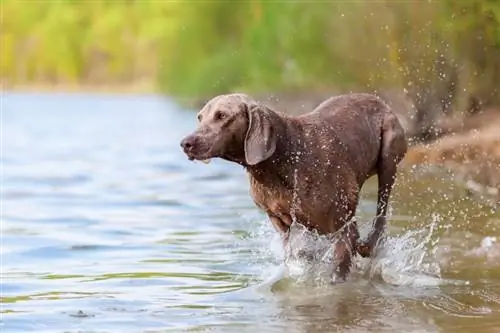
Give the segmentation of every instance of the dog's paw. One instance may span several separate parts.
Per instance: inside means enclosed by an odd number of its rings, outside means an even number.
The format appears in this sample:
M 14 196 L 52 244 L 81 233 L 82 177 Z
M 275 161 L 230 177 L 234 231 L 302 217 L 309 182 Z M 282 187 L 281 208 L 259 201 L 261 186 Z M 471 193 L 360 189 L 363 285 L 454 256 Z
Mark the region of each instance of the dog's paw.
M 332 286 L 334 286 L 345 283 L 347 282 L 347 278 L 345 277 L 336 276 L 334 275 L 330 281 L 329 284 Z
M 371 256 L 372 248 L 371 244 L 368 243 L 370 242 L 358 240 L 356 247 L 356 251 L 361 257 L 366 258 Z

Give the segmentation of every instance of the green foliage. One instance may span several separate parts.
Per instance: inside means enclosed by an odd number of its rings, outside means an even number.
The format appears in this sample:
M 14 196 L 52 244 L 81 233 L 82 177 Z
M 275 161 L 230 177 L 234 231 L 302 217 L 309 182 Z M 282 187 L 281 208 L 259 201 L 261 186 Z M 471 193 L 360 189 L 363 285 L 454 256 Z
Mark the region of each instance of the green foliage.
M 275 1 L 255 0 L 249 1 L 65 0 L 36 1 L 2 0 L 1 71 L 3 79 L 12 84 L 37 82 L 120 83 L 147 80 L 155 82 L 164 92 L 177 96 L 205 96 L 233 90 L 260 92 L 272 90 L 365 89 L 407 88 L 419 108 L 428 108 L 437 100 L 443 104 L 445 99 L 467 102 L 471 95 L 485 103 L 500 103 L 497 90 L 500 79 L 500 0 L 389 1 Z
M 499 22 L 500 2 L 495 0 L 472 0 L 468 2 L 445 0 L 440 2 L 420 1 L 407 2 L 381 1 L 343 2 L 257 1 L 235 2 L 216 1 L 184 4 L 182 26 L 178 26 L 173 38 L 176 56 L 168 58 L 160 77 L 164 90 L 179 95 L 209 95 L 226 91 L 242 89 L 254 91 L 338 88 L 343 89 L 367 89 L 406 88 L 418 107 L 426 110 L 437 103 L 446 110 L 456 99 L 468 101 L 471 93 L 486 103 L 500 103 L 495 90 L 500 80 L 497 74 L 500 63 L 500 26 Z
M 175 2 L 149 1 L 64 0 L 36 1 L 2 0 L 1 59 L 1 68 L 2 78 L 13 84 L 23 84 L 36 82 L 107 83 L 118 83 L 132 81 L 147 77 L 154 81 L 161 53 L 166 50 L 176 21 L 175 11 L 179 4 Z
M 454 33 L 452 41 L 455 46 L 457 60 L 462 64 L 464 76 L 464 89 L 468 90 L 473 96 L 481 102 L 487 104 L 500 104 L 500 92 L 498 88 L 500 87 L 500 2 L 496 0 L 490 0 L 463 2 L 455 2 L 448 0 L 446 3 L 448 11 L 453 13 L 449 25 L 452 25 Z

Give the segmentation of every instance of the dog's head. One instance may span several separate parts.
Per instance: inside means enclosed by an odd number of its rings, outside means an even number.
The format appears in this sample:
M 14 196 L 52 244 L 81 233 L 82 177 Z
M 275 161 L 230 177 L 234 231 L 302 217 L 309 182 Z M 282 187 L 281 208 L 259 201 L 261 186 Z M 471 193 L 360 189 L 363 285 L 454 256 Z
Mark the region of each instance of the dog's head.
M 255 165 L 267 159 L 274 153 L 276 146 L 275 130 L 273 126 L 271 112 L 268 108 L 259 104 L 247 95 L 238 93 L 234 94 L 219 95 L 210 100 L 197 115 L 199 124 L 196 130 L 181 141 L 181 146 L 190 160 L 207 160 L 218 157 L 242 163 L 248 165 Z

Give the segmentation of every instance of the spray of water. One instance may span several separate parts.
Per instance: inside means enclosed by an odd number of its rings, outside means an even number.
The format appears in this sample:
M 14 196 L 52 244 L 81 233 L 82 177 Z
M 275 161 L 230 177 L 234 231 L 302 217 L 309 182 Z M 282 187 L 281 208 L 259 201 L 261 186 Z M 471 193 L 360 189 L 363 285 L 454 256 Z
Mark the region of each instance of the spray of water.
M 434 214 L 429 224 L 420 229 L 407 231 L 407 232 L 397 236 L 388 236 L 373 259 L 361 263 L 360 267 L 365 277 L 372 279 L 380 279 L 387 283 L 398 285 L 438 285 L 444 282 L 441 278 L 441 272 L 439 263 L 436 257 L 436 253 L 438 246 L 439 238 L 434 236 L 440 221 L 439 215 Z
M 257 283 L 263 286 L 271 287 L 276 284 L 291 283 L 296 284 L 331 285 L 334 267 L 332 263 L 335 253 L 335 248 L 331 242 L 331 235 L 328 237 L 309 230 L 296 221 L 296 209 L 300 202 L 300 198 L 298 194 L 298 173 L 295 169 L 294 176 L 294 190 L 292 200 L 291 215 L 293 222 L 291 227 L 288 245 L 285 249 L 280 237 L 265 218 L 256 223 L 251 223 L 256 227 L 247 240 L 253 244 L 248 246 L 251 252 L 250 264 L 256 274 Z M 349 281 L 360 279 L 366 281 L 373 281 L 395 286 L 435 287 L 445 284 L 456 284 L 460 282 L 443 279 L 441 272 L 442 258 L 440 258 L 440 230 L 448 229 L 449 218 L 442 219 L 440 215 L 436 213 L 429 218 L 419 217 L 420 221 L 412 223 L 408 230 L 398 230 L 396 234 L 392 234 L 390 228 L 385 238 L 378 248 L 375 257 L 367 259 L 355 256 Z M 363 238 L 371 228 L 371 220 L 365 221 L 357 216 L 357 223 Z M 313 254 L 313 260 L 303 260 L 301 253 Z M 387 219 L 390 226 L 393 207 L 389 206 Z
M 258 242 L 260 246 L 256 247 L 253 253 L 253 264 L 260 268 L 255 270 L 260 272 L 258 279 L 262 288 L 272 288 L 277 284 L 289 283 L 322 286 L 330 285 L 333 269 L 331 262 L 335 250 L 329 239 L 325 236 L 309 230 L 297 223 L 292 224 L 290 232 L 290 240 L 288 249 L 283 249 L 281 239 L 271 228 L 267 220 L 261 220 L 257 229 L 251 235 L 249 240 Z M 429 222 L 421 228 L 406 231 L 397 235 L 388 235 L 379 247 L 374 258 L 367 259 L 357 256 L 354 261 L 352 272 L 349 280 L 364 279 L 399 286 L 434 287 L 444 284 L 457 283 L 442 278 L 440 264 L 436 255 L 439 239 L 436 232 L 440 225 L 441 220 L 439 215 L 435 214 Z M 300 260 L 298 252 L 304 249 L 315 254 L 313 262 Z

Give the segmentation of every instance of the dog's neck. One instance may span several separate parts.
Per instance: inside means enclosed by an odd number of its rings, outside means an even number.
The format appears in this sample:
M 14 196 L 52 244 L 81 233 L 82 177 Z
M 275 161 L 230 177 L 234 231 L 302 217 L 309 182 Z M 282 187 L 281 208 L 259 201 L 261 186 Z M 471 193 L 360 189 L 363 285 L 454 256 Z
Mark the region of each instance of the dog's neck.
M 269 183 L 278 183 L 284 186 L 294 186 L 294 170 L 296 170 L 301 154 L 303 154 L 303 144 L 305 141 L 302 134 L 303 132 L 299 123 L 292 117 L 281 115 L 271 111 L 273 119 L 274 132 L 276 136 L 276 149 L 272 156 L 265 160 L 255 165 L 250 166 L 243 161 L 240 165 L 243 165 L 251 176 L 258 181 L 262 181 L 273 180 Z

